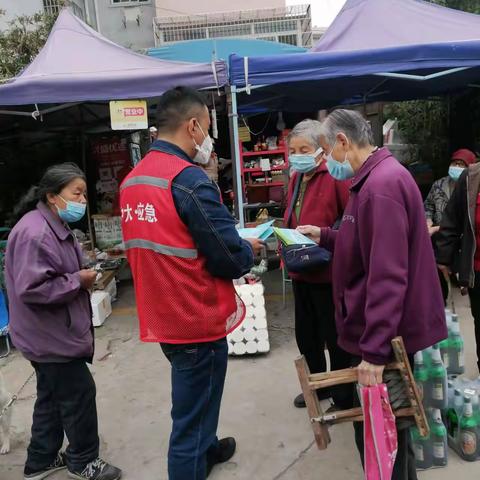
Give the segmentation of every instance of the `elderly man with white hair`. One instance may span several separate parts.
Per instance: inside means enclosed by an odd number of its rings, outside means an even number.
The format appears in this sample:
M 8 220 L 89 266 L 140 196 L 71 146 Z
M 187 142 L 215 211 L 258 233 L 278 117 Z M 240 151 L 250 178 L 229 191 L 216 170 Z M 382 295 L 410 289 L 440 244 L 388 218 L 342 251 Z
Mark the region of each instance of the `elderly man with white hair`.
M 447 337 L 443 302 L 432 247 L 426 225 L 421 195 L 411 175 L 393 156 L 388 149 L 375 147 L 370 126 L 359 112 L 338 109 L 331 113 L 322 124 L 320 140 L 330 175 L 339 180 L 351 179 L 350 196 L 339 230 L 302 225 L 298 230 L 314 239 L 322 246 L 333 252 L 333 288 L 339 346 L 352 355 L 352 365 L 359 365 L 359 383 L 367 386 L 381 383 L 384 367 L 392 358 L 391 340 L 398 335 L 403 337 L 407 351 L 411 355 L 440 341 Z M 392 478 L 396 480 L 416 479 L 415 462 L 408 429 L 398 424 L 398 439 L 399 447 Z M 363 462 L 363 424 L 355 423 L 355 437 Z

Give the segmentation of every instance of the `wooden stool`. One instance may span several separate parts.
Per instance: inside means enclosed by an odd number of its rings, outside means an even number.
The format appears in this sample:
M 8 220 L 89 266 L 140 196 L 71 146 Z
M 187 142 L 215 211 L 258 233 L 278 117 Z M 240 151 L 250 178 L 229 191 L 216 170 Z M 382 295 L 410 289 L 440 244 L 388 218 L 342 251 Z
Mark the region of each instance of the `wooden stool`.
M 306 404 L 308 416 L 311 423 L 317 445 L 320 450 L 326 449 L 331 440 L 328 429 L 330 425 L 347 422 L 363 421 L 363 413 L 361 407 L 345 410 L 341 410 L 328 414 L 324 413 L 315 391 L 339 385 L 358 382 L 358 368 L 352 368 L 324 373 L 311 374 L 303 355 L 294 361 Z M 396 361 L 386 365 L 384 375 L 391 378 L 397 376 L 403 385 L 400 392 L 395 392 L 401 397 L 400 407 L 396 409 L 391 397 L 392 408 L 396 417 L 412 417 L 415 422 L 421 436 L 425 437 L 429 435 L 429 427 L 419 392 L 414 379 L 402 338 L 397 337 L 392 340 L 392 346 Z

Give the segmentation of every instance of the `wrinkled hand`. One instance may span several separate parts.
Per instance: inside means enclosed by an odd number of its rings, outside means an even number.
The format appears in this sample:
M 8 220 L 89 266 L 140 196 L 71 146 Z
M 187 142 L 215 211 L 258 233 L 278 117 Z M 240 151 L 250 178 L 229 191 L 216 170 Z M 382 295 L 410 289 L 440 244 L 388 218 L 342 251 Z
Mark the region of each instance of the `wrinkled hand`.
M 251 238 L 247 238 L 246 241 L 250 243 L 251 246 L 255 256 L 257 256 L 261 254 L 265 246 L 265 244 L 262 240 Z
M 383 373 L 385 366 L 383 365 L 375 365 L 368 362 L 363 359 L 357 368 L 358 374 L 358 383 L 362 386 L 371 386 L 383 383 Z
M 319 244 L 321 236 L 321 231 L 320 227 L 309 225 L 302 225 L 304 226 L 299 226 L 297 227 L 297 231 L 306 236 L 318 244 Z
M 81 270 L 79 271 L 81 287 L 86 290 L 91 290 L 93 287 L 96 279 L 97 273 L 95 270 L 91 269 L 84 269 L 86 270 Z

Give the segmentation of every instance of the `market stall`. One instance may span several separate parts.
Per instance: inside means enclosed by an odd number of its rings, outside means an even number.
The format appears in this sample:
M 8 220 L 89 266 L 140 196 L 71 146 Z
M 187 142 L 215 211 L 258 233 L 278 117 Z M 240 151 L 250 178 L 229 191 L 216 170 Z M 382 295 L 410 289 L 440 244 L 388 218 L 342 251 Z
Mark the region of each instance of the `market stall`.
M 291 55 L 251 57 L 234 55 L 230 57 L 230 76 L 232 103 L 235 107 L 234 115 L 273 111 L 301 111 L 325 109 L 340 105 L 364 105 L 374 102 L 419 99 L 459 92 L 480 87 L 480 38 L 479 34 L 480 16 L 466 13 L 415 0 L 348 0 L 335 20 L 317 45 L 308 53 Z M 234 157 L 240 172 L 240 148 Z M 237 174 L 237 183 L 241 185 L 241 176 Z
M 126 263 L 122 254 L 118 194 L 119 184 L 148 146 L 149 137 L 147 128 L 155 110 L 155 99 L 165 91 L 179 85 L 200 89 L 212 89 L 215 93 L 227 83 L 225 62 L 212 62 L 201 64 L 160 60 L 136 53 L 112 43 L 65 9 L 59 16 L 44 47 L 32 62 L 20 75 L 0 85 L 0 148 L 2 152 L 0 183 L 2 190 L 0 205 L 0 226 L 8 220 L 9 214 L 23 192 L 38 179 L 42 171 L 51 164 L 72 161 L 80 165 L 87 174 L 90 197 L 88 221 L 72 227 L 85 249 L 85 265 L 95 267 L 99 273 L 96 287 L 105 294 L 94 295 L 92 302 L 99 325 L 109 311 L 109 302 L 114 296 L 115 283 Z M 129 99 L 136 101 L 135 105 L 115 104 L 115 112 L 120 111 L 125 121 L 118 124 L 112 115 L 113 107 L 109 102 Z

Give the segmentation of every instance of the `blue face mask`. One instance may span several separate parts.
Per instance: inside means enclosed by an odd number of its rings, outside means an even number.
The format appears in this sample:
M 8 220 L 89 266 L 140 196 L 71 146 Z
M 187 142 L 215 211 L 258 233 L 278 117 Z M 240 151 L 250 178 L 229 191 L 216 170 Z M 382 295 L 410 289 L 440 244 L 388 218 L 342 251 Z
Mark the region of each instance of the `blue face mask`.
M 80 221 L 84 217 L 86 210 L 86 204 L 84 204 L 77 202 L 68 201 L 64 200 L 61 196 L 59 196 L 66 204 L 66 209 L 60 209 L 57 205 L 58 214 L 62 221 L 69 223 L 74 223 Z
M 323 151 L 321 147 L 311 154 L 289 154 L 289 160 L 290 166 L 296 171 L 300 173 L 308 173 L 315 169 L 317 165 L 316 157 Z
M 343 163 L 337 161 L 333 158 L 332 153 L 335 147 L 337 142 L 335 142 L 330 153 L 326 156 L 327 167 L 329 172 L 332 177 L 338 180 L 347 180 L 353 177 L 355 173 L 350 163 L 347 158 L 347 156 L 345 153 L 345 159 Z
M 450 166 L 449 169 L 448 173 L 451 179 L 455 181 L 458 181 L 459 177 L 460 177 L 464 170 L 464 167 L 454 166 Z

